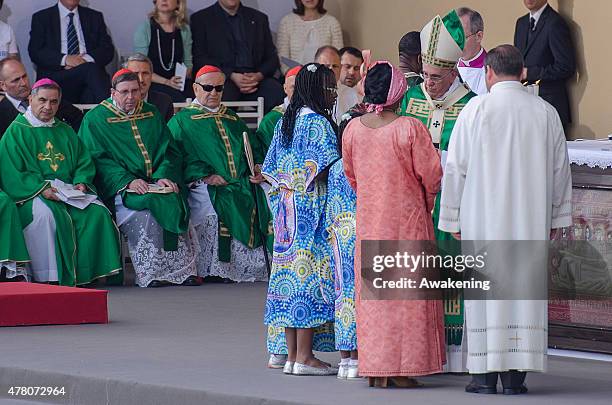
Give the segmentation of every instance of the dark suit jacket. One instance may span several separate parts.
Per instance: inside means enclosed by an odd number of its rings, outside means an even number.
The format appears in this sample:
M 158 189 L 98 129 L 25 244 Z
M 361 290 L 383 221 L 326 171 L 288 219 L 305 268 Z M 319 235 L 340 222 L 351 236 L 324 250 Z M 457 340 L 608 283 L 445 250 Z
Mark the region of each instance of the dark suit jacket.
M 78 132 L 83 118 L 82 112 L 71 104 L 66 102 L 62 101 L 59 106 L 56 118 L 66 123 L 72 127 L 76 133 Z M 18 110 L 17 110 L 7 97 L 3 97 L 0 103 L 0 140 L 9 126 L 19 114 Z
M 213 5 L 193 14 L 191 18 L 191 27 L 193 42 L 193 52 L 194 74 L 205 64 L 215 65 L 223 70 L 227 77 L 234 71 L 235 63 L 232 35 L 227 23 L 225 12 L 217 2 Z M 255 65 L 255 70 L 262 73 L 266 77 L 272 77 L 280 66 L 277 51 L 272 39 L 267 16 L 258 10 L 240 5 L 243 16 L 244 31 L 249 42 L 248 46 L 252 51 L 252 55 Z
M 64 70 L 60 63 L 64 55 L 61 52 L 61 31 L 59 9 L 56 5 L 36 12 L 32 17 L 32 21 L 28 51 L 31 59 L 37 68 L 38 77 L 44 76 L 44 72 Z M 114 48 L 112 40 L 108 33 L 102 13 L 86 7 L 79 6 L 78 11 L 84 39 L 88 54 L 94 58 L 95 63 L 103 67 L 110 63 L 114 56 Z
M 522 51 L 525 61 L 525 65 L 528 69 L 528 81 L 532 83 L 541 79 L 540 88 L 540 96 L 555 107 L 564 125 L 571 123 L 571 116 L 567 88 L 567 81 L 575 75 L 576 71 L 575 55 L 568 26 L 562 18 L 549 4 L 541 15 L 534 32 L 529 33 L 530 15 L 525 15 L 517 20 L 514 39 L 514 45 Z
M 150 90 L 148 93 L 148 103 L 152 104 L 156 107 L 164 118 L 167 123 L 173 117 L 174 113 L 174 108 L 172 98 L 167 94 Z

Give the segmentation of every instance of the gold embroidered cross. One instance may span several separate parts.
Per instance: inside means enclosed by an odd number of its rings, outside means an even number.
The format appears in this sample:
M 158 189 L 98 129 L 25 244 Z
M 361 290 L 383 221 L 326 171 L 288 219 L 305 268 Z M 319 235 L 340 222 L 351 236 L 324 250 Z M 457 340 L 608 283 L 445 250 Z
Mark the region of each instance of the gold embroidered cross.
M 37 159 L 41 161 L 46 161 L 47 159 L 50 163 L 50 168 L 55 172 L 58 170 L 59 166 L 57 162 L 65 160 L 65 156 L 61 153 L 54 153 L 54 146 L 49 140 L 46 144 L 47 153 L 38 153 Z
M 518 337 L 518 332 L 515 332 L 515 337 L 508 338 L 510 339 L 508 340 L 514 341 L 516 345 L 516 348 L 518 348 L 518 341 L 523 339 Z

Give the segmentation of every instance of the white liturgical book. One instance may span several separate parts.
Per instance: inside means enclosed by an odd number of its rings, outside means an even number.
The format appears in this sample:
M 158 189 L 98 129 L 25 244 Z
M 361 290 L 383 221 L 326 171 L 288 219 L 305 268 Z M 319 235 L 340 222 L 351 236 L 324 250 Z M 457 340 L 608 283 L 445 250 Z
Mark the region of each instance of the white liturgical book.
M 56 195 L 61 201 L 67 204 L 75 207 L 79 209 L 83 209 L 93 202 L 97 199 L 97 195 L 88 194 L 74 188 L 74 185 L 65 183 L 58 179 L 56 179 L 50 182 L 51 186 L 57 190 Z
M 178 76 L 182 78 L 181 92 L 182 91 L 184 91 L 186 82 L 187 72 L 187 67 L 185 64 L 181 63 L 177 63 L 175 67 L 175 76 Z

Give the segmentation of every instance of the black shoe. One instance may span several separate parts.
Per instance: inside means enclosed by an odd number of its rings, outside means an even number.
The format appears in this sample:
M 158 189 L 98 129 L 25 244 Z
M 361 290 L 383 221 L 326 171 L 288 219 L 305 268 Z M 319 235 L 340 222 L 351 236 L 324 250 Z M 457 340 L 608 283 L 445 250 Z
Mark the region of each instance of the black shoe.
M 484 394 L 497 394 L 497 386 L 481 385 L 474 382 L 470 382 L 465 388 L 465 391 L 469 393 Z
M 201 284 L 200 280 L 195 276 L 190 276 L 180 285 L 187 286 L 200 286 Z
M 522 385 L 518 387 L 506 388 L 503 389 L 503 394 L 506 395 L 515 395 L 524 394 L 528 392 L 528 387 L 527 389 L 526 385 L 522 384 Z
M 165 285 L 160 281 L 156 280 L 152 280 L 147 286 L 147 288 L 157 288 L 162 287 Z
M 221 277 L 217 276 L 207 276 L 204 278 L 204 282 L 207 283 L 223 283 L 225 279 Z

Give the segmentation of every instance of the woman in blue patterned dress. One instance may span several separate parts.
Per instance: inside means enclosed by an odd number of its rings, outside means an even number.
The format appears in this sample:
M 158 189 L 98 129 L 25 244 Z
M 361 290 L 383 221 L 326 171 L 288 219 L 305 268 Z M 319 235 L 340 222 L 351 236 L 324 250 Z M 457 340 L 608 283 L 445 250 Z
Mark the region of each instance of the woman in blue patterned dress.
M 326 214 L 325 219 L 328 241 L 332 250 L 331 265 L 334 277 L 335 295 L 335 321 L 334 325 L 335 347 L 341 354 L 338 375 L 338 379 L 359 379 L 358 372 L 358 360 L 356 328 L 354 256 L 355 250 L 356 224 L 356 194 L 348 182 L 344 172 L 342 158 L 331 166 L 328 177 L 328 192 Z M 342 133 L 352 118 L 363 114 L 358 105 L 343 115 L 338 134 L 338 148 L 341 155 Z
M 324 66 L 312 63 L 305 66 L 297 75 L 294 95 L 283 117 L 276 126 L 274 136 L 261 172 L 271 185 L 269 193 L 275 235 L 271 277 L 269 282 L 264 323 L 275 328 L 284 327 L 288 352 L 284 372 L 296 375 L 329 375 L 337 373 L 337 369 L 315 358 L 313 350 L 313 329 L 334 321 L 334 288 L 330 265 L 330 250 L 326 240 L 324 219 L 327 194 L 327 172 L 331 164 L 339 159 L 336 136 L 337 128 L 332 118 L 332 109 L 336 99 L 336 81 L 333 72 Z

